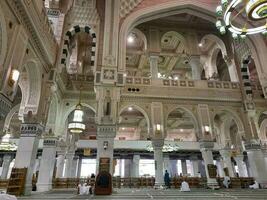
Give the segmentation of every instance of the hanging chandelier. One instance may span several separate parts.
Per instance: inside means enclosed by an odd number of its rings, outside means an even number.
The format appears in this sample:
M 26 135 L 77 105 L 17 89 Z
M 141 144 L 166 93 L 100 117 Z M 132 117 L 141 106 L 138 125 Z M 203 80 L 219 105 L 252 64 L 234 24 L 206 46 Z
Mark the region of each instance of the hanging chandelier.
M 228 29 L 232 33 L 232 37 L 235 39 L 241 38 L 242 39 L 246 38 L 247 35 L 250 35 L 262 33 L 263 35 L 267 36 L 267 0 L 221 0 L 221 4 L 216 8 L 216 12 L 218 19 L 216 22 L 216 26 L 221 34 L 225 34 Z M 244 21 L 245 22 L 239 25 L 240 21 Z
M 162 149 L 162 152 L 175 152 L 179 150 L 180 148 L 180 146 L 176 144 L 170 143 L 166 143 L 166 141 Z M 146 150 L 150 152 L 153 152 L 154 150 L 153 146 L 151 145 L 153 144 L 150 144 L 146 146 Z
M 8 133 L 4 135 L 0 144 L 0 151 L 13 151 L 17 150 L 17 145 L 14 143 L 10 142 L 10 134 Z
M 81 100 L 81 87 L 80 89 L 79 102 L 76 106 L 74 112 L 73 118 L 71 122 L 68 125 L 68 129 L 70 132 L 71 133 L 77 134 L 82 133 L 85 129 L 85 125 L 83 121 L 83 117 L 84 113 L 82 109 Z

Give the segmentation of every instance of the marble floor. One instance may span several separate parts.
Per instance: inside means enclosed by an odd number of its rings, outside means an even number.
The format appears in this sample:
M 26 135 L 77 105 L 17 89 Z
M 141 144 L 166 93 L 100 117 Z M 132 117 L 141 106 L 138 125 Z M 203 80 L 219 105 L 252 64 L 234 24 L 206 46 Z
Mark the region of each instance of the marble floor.
M 245 190 L 237 189 L 233 189 L 225 190 L 227 189 L 214 190 L 194 189 L 190 192 L 186 193 L 183 193 L 176 189 L 165 190 L 143 189 L 116 189 L 112 196 L 82 196 L 76 195 L 74 190 L 59 190 L 53 191 L 46 193 L 35 193 L 31 196 L 17 198 L 20 200 L 65 200 L 70 199 L 72 200 L 89 199 L 106 200 L 104 199 L 123 200 L 134 200 L 153 199 L 157 199 L 180 200 L 228 200 L 232 199 L 249 200 L 267 200 L 267 190 L 251 190 L 247 189 Z

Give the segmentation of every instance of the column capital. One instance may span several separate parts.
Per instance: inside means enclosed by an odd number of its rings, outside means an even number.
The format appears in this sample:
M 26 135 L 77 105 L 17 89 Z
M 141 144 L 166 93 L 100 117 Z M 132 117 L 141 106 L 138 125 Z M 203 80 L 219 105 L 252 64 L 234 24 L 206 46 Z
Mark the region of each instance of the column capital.
M 140 158 L 140 155 L 135 154 L 134 156 L 133 154 L 133 162 L 139 162 Z
M 43 145 L 45 147 L 56 147 L 57 146 L 58 138 L 56 137 L 51 136 L 47 136 L 44 138 Z
M 21 126 L 21 137 L 33 137 L 40 136 L 44 130 L 44 126 L 38 123 L 22 123 Z
M 8 154 L 6 155 L 4 155 L 3 158 L 3 162 L 11 162 L 12 161 L 12 157 L 14 156 Z
M 201 141 L 200 144 L 200 149 L 201 151 L 204 150 L 202 151 L 209 150 L 213 150 L 214 146 L 214 142 L 212 141 Z
M 156 148 L 160 149 L 161 148 L 162 149 L 164 145 L 164 140 L 162 139 L 153 139 L 152 141 L 152 145 L 154 149 Z
M 200 63 L 200 55 L 191 55 L 189 59 L 189 63 L 192 62 L 196 62 L 196 61 Z
M 256 150 L 254 151 L 261 150 L 261 144 L 259 142 L 253 141 L 249 141 L 251 142 L 245 142 L 244 147 L 245 145 L 245 150 L 247 151 L 251 151 Z
M 110 138 L 115 138 L 116 134 L 116 129 L 117 129 L 116 125 L 111 124 L 107 125 L 109 124 L 105 125 L 98 125 L 97 128 L 97 138 L 103 138 L 105 139 Z
M 227 158 L 231 157 L 231 153 L 232 153 L 231 149 L 222 149 L 218 151 L 220 152 L 220 154 L 223 158 Z

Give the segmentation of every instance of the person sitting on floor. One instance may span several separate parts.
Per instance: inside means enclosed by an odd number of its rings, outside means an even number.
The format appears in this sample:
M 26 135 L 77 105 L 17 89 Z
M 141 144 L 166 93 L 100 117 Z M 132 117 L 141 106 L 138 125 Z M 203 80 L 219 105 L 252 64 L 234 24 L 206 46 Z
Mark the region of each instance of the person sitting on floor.
M 231 184 L 230 177 L 229 176 L 225 176 L 223 182 L 223 186 L 224 184 L 225 188 L 229 188 L 230 182 Z
M 259 189 L 259 183 L 256 181 L 255 180 L 253 185 L 249 185 L 249 188 L 252 189 Z
M 183 192 L 190 192 L 191 191 L 188 183 L 184 180 L 183 181 L 181 184 L 181 186 L 180 191 Z
M 79 186 L 79 195 L 88 195 L 90 190 L 90 187 L 92 186 L 87 186 L 87 185 L 85 182 L 83 185 L 79 184 L 78 188 Z

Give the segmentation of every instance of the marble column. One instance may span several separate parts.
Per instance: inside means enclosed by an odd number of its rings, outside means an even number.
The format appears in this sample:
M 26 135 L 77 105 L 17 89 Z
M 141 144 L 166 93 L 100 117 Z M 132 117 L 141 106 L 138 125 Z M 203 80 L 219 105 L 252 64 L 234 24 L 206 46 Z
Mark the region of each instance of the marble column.
M 78 161 L 78 166 L 77 173 L 77 177 L 80 178 L 81 174 L 82 160 L 81 156 Z
M 197 177 L 199 177 L 199 161 L 197 155 L 196 157 L 192 157 L 191 160 L 193 171 L 193 172 L 192 176 Z
M 213 165 L 213 157 L 212 150 L 214 146 L 214 143 L 212 142 L 201 142 L 200 145 L 200 151 L 201 151 L 204 162 L 206 174 L 207 180 L 207 186 L 212 189 L 215 189 L 219 188 L 218 181 L 217 183 L 216 177 L 211 177 L 209 173 L 208 166 L 209 165 Z
M 164 173 L 166 169 L 169 173 L 171 177 L 172 176 L 171 171 L 170 159 L 168 155 L 166 155 L 166 157 L 165 155 L 163 159 L 164 161 L 163 165 L 164 163 L 163 171 L 164 169 Z
M 128 178 L 126 177 L 131 177 L 131 168 L 133 165 L 132 160 L 130 159 L 124 159 L 124 166 L 122 165 L 123 161 L 123 159 L 120 159 L 120 176 L 123 177 Z M 123 166 L 124 168 L 124 175 L 122 172 Z
M 250 166 L 252 175 L 255 179 L 261 186 L 263 188 L 267 188 L 267 167 L 265 162 L 263 153 L 259 144 L 246 144 L 246 149 L 248 158 L 249 166 Z
M 238 167 L 238 171 L 239 177 L 248 177 L 248 175 L 246 165 L 244 162 L 244 156 L 245 155 L 241 154 L 234 157 L 234 158 Z
M 223 163 L 221 159 L 217 159 L 219 160 L 216 160 L 217 172 L 220 177 L 224 177 L 225 176 L 223 168 Z
M 73 152 L 68 152 L 66 155 L 66 160 L 65 169 L 64 178 L 72 178 L 72 173 L 73 161 L 75 153 Z
M 132 172 L 132 177 L 139 177 L 139 169 L 140 155 L 134 155 L 133 157 Z
M 74 156 L 73 161 L 72 159 L 71 172 L 71 178 L 76 178 L 77 177 L 77 173 L 78 167 L 79 157 L 78 156 Z
M 182 172 L 183 176 L 186 176 L 187 174 L 187 164 L 185 159 L 182 159 L 181 162 Z
M 36 159 L 33 173 L 36 174 L 37 172 L 38 171 L 39 171 L 41 159 L 41 156 L 37 156 L 39 157 Z
M 177 165 L 177 160 L 170 160 L 171 170 L 170 171 L 170 175 L 173 176 L 178 176 Z
M 14 166 L 14 168 L 27 168 L 27 174 L 25 184 L 24 195 L 30 195 L 32 190 L 32 179 L 36 157 L 38 149 L 39 141 L 40 136 L 44 129 L 45 128 L 41 125 L 37 123 L 31 123 L 33 122 L 29 123 L 22 123 L 21 126 L 21 134 L 17 151 Z
M 56 154 L 58 154 L 57 158 L 56 167 L 57 168 L 56 171 L 57 169 L 56 174 L 56 178 L 63 178 L 63 174 L 65 159 L 65 152 L 59 152 Z
M 7 154 L 5 156 L 4 154 L 2 168 L 1 179 L 7 179 L 8 172 L 9 170 L 10 164 L 12 161 L 12 156 Z
M 99 173 L 99 170 L 102 170 L 100 161 L 101 158 L 109 158 L 110 160 L 109 171 L 112 176 L 113 174 L 113 159 L 114 143 L 114 139 L 116 135 L 116 126 L 113 124 L 101 124 L 103 125 L 98 125 L 97 130 L 97 173 Z
M 228 69 L 230 77 L 231 82 L 239 82 L 239 80 L 237 70 L 234 59 L 230 59 L 227 57 L 224 58 L 224 59 L 228 67 Z
M 163 153 L 162 151 L 164 143 L 164 140 L 153 140 L 152 143 L 154 152 L 155 168 L 155 187 L 159 187 L 163 185 L 164 185 L 163 170 Z
M 151 78 L 154 79 L 158 79 L 158 72 L 159 74 L 158 67 L 158 61 L 159 57 L 155 55 L 149 57 L 150 66 Z
M 44 138 L 43 145 L 43 150 L 40 164 L 40 168 L 38 176 L 37 184 L 37 191 L 40 192 L 50 191 L 52 188 L 52 182 L 54 169 L 56 158 L 56 148 L 57 138 L 52 136 L 47 136 Z
M 200 56 L 191 56 L 190 60 L 189 61 L 189 65 L 191 66 L 192 70 L 192 79 L 195 80 L 201 80 L 201 69 L 202 69 L 200 61 Z
M 220 150 L 220 155 L 222 156 L 224 165 L 224 168 L 227 168 L 229 173 L 230 178 L 231 177 L 235 177 L 235 174 L 232 161 L 231 160 L 231 150 L 225 149 L 224 150 Z

